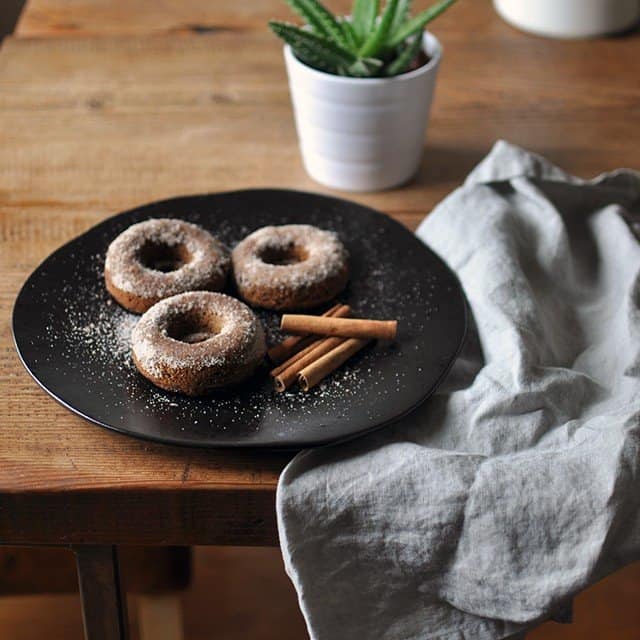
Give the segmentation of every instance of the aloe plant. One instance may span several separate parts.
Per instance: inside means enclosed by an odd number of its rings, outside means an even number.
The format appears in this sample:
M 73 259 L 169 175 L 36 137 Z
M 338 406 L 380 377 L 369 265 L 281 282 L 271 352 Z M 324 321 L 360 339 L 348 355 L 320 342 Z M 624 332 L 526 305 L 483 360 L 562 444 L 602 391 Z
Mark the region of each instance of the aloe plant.
M 453 4 L 457 0 L 440 0 L 432 6 L 413 17 L 409 16 L 411 0 L 387 0 L 385 7 L 380 11 L 380 0 L 354 0 L 351 17 L 337 17 L 317 0 L 287 0 L 288 5 L 307 22 L 304 27 L 273 20 L 269 22 L 270 29 L 289 45 L 298 59 L 312 67 L 332 74 L 356 77 L 379 77 L 400 75 L 411 68 L 421 51 L 422 33 L 426 25 Z

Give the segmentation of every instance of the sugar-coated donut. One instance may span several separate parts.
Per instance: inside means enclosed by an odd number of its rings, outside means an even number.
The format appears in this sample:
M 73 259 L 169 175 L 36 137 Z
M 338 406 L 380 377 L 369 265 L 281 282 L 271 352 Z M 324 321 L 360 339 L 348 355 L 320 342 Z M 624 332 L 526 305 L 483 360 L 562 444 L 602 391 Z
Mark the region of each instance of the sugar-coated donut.
M 251 305 L 277 310 L 300 309 L 318 306 L 332 299 L 345 288 L 349 275 L 348 252 L 335 233 L 322 230 L 310 225 L 267 226 L 252 233 L 239 243 L 232 252 L 233 275 L 240 296 Z
M 227 248 L 208 232 L 196 225 L 178 219 L 152 219 L 130 226 L 111 243 L 107 251 L 104 273 L 107 290 L 124 308 L 140 314 L 160 300 L 186 291 L 201 290 L 220 291 L 225 285 L 230 265 L 230 257 Z
M 158 387 L 192 396 L 202 395 L 213 389 L 240 382 L 251 375 L 263 359 L 266 351 L 264 332 L 260 322 L 254 313 L 242 302 L 224 294 L 200 291 L 184 293 L 164 299 L 153 306 L 140 318 L 132 333 L 132 350 L 133 360 L 140 373 Z

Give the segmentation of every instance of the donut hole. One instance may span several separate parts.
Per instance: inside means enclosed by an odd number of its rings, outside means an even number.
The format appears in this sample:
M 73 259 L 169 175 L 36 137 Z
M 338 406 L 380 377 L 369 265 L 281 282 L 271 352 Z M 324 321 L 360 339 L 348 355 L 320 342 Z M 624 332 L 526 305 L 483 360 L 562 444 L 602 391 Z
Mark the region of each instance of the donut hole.
M 190 314 L 176 317 L 169 322 L 167 328 L 167 335 L 171 338 L 177 341 L 192 344 L 203 342 L 212 338 L 221 332 L 222 327 L 222 323 L 219 317 L 208 314 L 195 312 Z
M 166 273 L 178 270 L 191 261 L 192 257 L 190 253 L 184 245 L 178 244 L 171 244 L 155 241 L 149 241 L 144 244 L 140 250 L 139 257 L 140 262 L 145 268 L 156 271 Z
M 278 266 L 285 266 L 297 264 L 306 261 L 309 256 L 308 251 L 303 247 L 291 243 L 284 246 L 265 246 L 259 253 L 260 259 L 265 263 Z

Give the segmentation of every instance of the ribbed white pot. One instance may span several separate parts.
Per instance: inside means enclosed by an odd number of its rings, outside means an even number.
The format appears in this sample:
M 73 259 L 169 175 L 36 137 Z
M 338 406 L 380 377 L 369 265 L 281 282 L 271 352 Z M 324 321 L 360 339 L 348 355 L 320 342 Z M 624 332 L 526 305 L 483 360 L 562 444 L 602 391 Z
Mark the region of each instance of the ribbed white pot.
M 506 21 L 521 29 L 540 35 L 563 38 L 573 38 L 590 37 L 618 32 L 628 29 L 640 20 L 640 0 L 494 0 L 495 9 Z
M 386 189 L 404 183 L 416 173 L 422 157 L 425 133 L 442 51 L 441 45 L 432 34 L 425 32 L 423 40 L 424 50 L 431 60 L 420 68 L 392 78 L 349 78 L 325 73 L 314 69 L 299 61 L 287 45 L 284 52 L 295 119 L 302 156 L 306 170 L 316 181 L 333 188 L 350 191 L 370 191 Z

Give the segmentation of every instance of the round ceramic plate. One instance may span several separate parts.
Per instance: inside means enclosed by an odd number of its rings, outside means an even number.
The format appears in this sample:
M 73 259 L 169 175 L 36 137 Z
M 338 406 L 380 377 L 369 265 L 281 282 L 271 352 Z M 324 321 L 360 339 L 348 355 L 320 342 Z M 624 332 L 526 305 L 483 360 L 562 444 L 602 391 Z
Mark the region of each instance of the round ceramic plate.
M 167 443 L 203 447 L 307 447 L 350 438 L 394 422 L 425 400 L 443 380 L 459 351 L 466 331 L 466 304 L 457 279 L 447 266 L 409 231 L 385 215 L 351 202 L 312 194 L 280 190 L 249 190 L 179 198 L 153 203 L 112 217 L 57 250 L 38 267 L 22 288 L 14 307 L 13 328 L 17 348 L 24 365 L 43 389 L 69 409 L 101 426 L 134 436 Z M 399 333 L 395 343 L 378 342 L 360 352 L 345 365 L 307 394 L 296 387 L 283 394 L 275 394 L 266 367 L 244 384 L 197 399 L 158 390 L 139 374 L 130 360 L 129 335 L 138 317 L 123 310 L 105 292 L 102 273 L 105 253 L 110 242 L 131 224 L 154 217 L 180 218 L 203 226 L 232 247 L 253 230 L 266 225 L 306 223 L 337 232 L 351 253 L 351 282 L 338 300 L 350 304 L 356 316 L 399 320 Z M 281 339 L 277 327 L 280 314 L 258 311 L 272 344 Z

